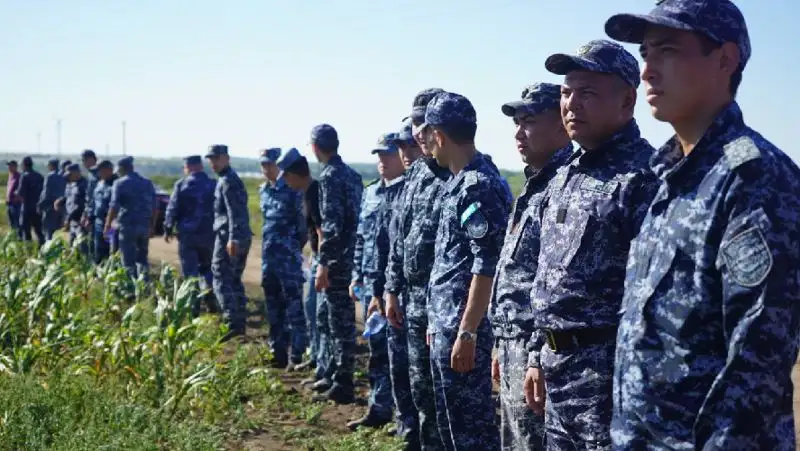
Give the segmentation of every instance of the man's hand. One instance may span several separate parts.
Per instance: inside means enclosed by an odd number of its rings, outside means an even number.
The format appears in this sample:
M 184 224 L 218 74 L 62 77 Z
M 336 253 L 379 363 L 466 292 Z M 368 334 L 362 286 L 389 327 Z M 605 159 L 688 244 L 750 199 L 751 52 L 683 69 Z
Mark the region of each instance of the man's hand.
M 230 257 L 235 257 L 238 253 L 239 248 L 237 243 L 234 241 L 229 240 L 226 247 L 227 252 Z
M 537 368 L 529 368 L 526 374 L 523 388 L 527 405 L 531 408 L 532 411 L 538 415 L 543 415 L 544 413 L 546 393 L 545 380 L 542 370 Z
M 451 366 L 455 372 L 466 373 L 474 369 L 475 363 L 475 354 L 476 344 L 474 340 L 464 340 L 457 338 L 454 345 L 451 355 Z
M 62 204 L 62 203 L 61 199 L 58 199 L 54 201 L 54 207 L 55 211 L 60 211 Z
M 381 316 L 386 316 L 386 315 L 381 307 L 379 297 L 373 296 L 368 306 L 367 313 L 367 318 L 371 315 L 376 311 L 380 313 Z
M 317 267 L 317 271 L 315 281 L 315 287 L 316 291 L 320 292 L 325 290 L 329 288 L 328 269 L 326 266 L 320 264 Z
M 499 361 L 496 357 L 492 359 L 492 366 L 491 370 L 492 378 L 495 382 L 500 383 L 501 377 L 500 366 Z
M 402 328 L 404 320 L 403 314 L 400 309 L 399 301 L 396 295 L 389 292 L 385 292 L 384 297 L 386 304 L 386 317 L 391 326 L 398 329 Z
M 355 281 L 352 281 L 349 287 L 349 294 L 352 300 L 356 302 L 360 301 L 359 300 L 359 299 L 355 292 L 357 287 L 360 289 L 363 288 L 363 284 L 359 282 L 354 280 Z

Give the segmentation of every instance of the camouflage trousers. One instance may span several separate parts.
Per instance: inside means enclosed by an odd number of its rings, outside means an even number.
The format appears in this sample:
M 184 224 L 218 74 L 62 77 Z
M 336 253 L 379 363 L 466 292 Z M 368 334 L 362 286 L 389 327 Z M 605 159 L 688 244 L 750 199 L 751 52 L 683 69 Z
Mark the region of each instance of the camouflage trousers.
M 349 295 L 348 289 L 350 282 L 351 268 L 329 268 L 328 276 L 329 280 L 329 288 L 318 294 L 317 328 L 322 340 L 328 348 L 329 353 L 323 377 L 332 381 L 335 387 L 347 390 L 352 390 L 354 385 L 353 376 L 355 357 L 355 313 L 352 300 Z
M 149 231 L 145 230 L 141 231 L 131 230 L 119 230 L 118 240 L 119 240 L 118 246 L 121 253 L 123 265 L 126 269 L 131 278 L 136 279 L 141 275 L 146 281 L 149 276 L 149 262 L 148 258 L 149 242 Z
M 182 234 L 179 238 L 178 248 L 183 278 L 195 277 L 199 279 L 200 283 L 199 287 L 201 291 L 206 291 L 213 288 L 213 277 L 211 272 L 212 250 L 208 245 L 209 241 L 213 240 L 213 237 L 207 237 L 200 235 L 190 235 Z M 205 296 L 205 301 L 209 306 L 211 311 L 218 311 L 217 301 L 211 296 Z M 197 299 L 193 306 L 193 312 L 198 315 L 200 311 L 200 303 L 201 299 Z
M 290 274 L 280 274 L 266 266 L 262 282 L 265 298 L 266 316 L 270 326 L 269 344 L 275 358 L 279 360 L 285 360 L 291 357 L 291 363 L 300 364 L 307 345 L 306 322 L 303 308 L 302 289 L 303 281 L 300 273 Z M 291 347 L 291 356 L 287 355 Z
M 514 339 L 498 339 L 498 358 L 501 376 L 500 385 L 501 419 L 501 450 L 506 451 L 540 451 L 544 449 L 544 417 L 533 412 L 526 403 L 523 388 L 525 375 L 527 370 L 528 352 L 526 348 L 527 340 L 523 338 Z
M 421 450 L 418 415 L 414 403 L 411 390 L 408 348 L 408 337 L 405 323 L 398 329 L 387 324 L 387 339 L 392 395 L 396 406 L 397 432 L 398 436 L 402 438 L 406 444 L 406 449 L 412 451 Z
M 607 344 L 595 345 L 580 349 L 558 353 L 553 352 L 548 345 L 544 346 L 541 356 L 541 364 L 547 387 L 545 422 L 546 444 L 548 450 L 578 449 L 596 451 L 612 449 L 610 433 L 610 427 L 612 416 L 612 384 L 615 346 L 614 342 Z
M 394 400 L 392 394 L 388 348 L 388 333 L 387 329 L 392 327 L 387 324 L 382 331 L 368 337 L 368 343 L 369 347 L 368 376 L 370 384 L 369 401 L 369 413 L 376 418 L 392 419 L 394 411 Z M 364 299 L 362 315 L 366 324 L 368 303 L 372 298 L 373 294 L 371 288 L 373 280 L 365 279 L 363 299 Z
M 496 419 L 495 405 L 492 392 L 491 368 L 493 341 L 491 334 L 478 335 L 475 352 L 475 368 L 466 374 L 457 372 L 451 368 L 451 356 L 456 337 L 457 331 L 445 331 L 431 335 L 431 355 L 437 422 L 442 440 L 446 449 L 452 451 L 470 451 L 499 450 L 500 442 Z
M 112 252 L 115 252 L 118 246 L 118 235 L 116 231 L 114 234 L 113 243 L 108 241 L 104 233 L 104 225 L 100 223 L 95 223 L 93 227 L 93 252 L 92 257 L 95 264 L 99 264 L 108 258 Z
M 71 248 L 74 245 L 75 241 L 82 237 L 83 239 L 79 245 L 79 251 L 85 255 L 89 256 L 89 251 L 88 242 L 92 240 L 86 238 L 86 232 L 79 221 L 69 221 L 69 244 Z
M 231 330 L 242 331 L 246 330 L 247 308 L 247 299 L 242 279 L 251 243 L 249 240 L 245 242 L 239 242 L 238 253 L 231 258 L 226 249 L 228 240 L 226 236 L 217 236 L 215 240 L 211 268 L 213 279 L 213 287 L 217 300 L 223 311 L 223 317 Z

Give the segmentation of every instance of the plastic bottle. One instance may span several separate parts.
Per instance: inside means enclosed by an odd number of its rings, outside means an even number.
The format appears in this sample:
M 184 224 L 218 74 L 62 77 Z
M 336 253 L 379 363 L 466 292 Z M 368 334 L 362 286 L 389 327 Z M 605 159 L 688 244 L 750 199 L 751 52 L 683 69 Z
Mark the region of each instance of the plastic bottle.
M 387 323 L 386 318 L 379 313 L 380 312 L 375 311 L 368 317 L 365 323 L 365 329 L 362 336 L 369 337 L 378 333 L 381 332 Z

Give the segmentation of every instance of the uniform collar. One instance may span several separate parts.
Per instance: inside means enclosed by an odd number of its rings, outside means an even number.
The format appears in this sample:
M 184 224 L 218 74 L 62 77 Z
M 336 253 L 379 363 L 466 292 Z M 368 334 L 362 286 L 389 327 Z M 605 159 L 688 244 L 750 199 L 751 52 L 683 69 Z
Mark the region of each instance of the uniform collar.
M 332 166 L 344 164 L 343 163 L 341 156 L 337 153 L 330 157 L 328 161 L 325 165 L 328 166 Z
M 609 151 L 620 150 L 624 151 L 628 147 L 623 144 L 625 144 L 641 138 L 641 134 L 635 119 L 631 119 L 628 123 L 619 130 L 608 140 L 596 148 L 591 150 L 581 149 L 577 154 L 577 160 L 576 164 L 580 166 L 589 165 L 593 165 L 607 156 Z M 637 149 L 630 149 L 635 151 Z
M 382 180 L 381 185 L 385 188 L 391 188 L 391 187 L 400 183 L 404 181 L 404 176 L 402 175 L 390 181 Z
M 449 188 L 450 187 L 449 191 L 452 193 L 458 188 L 468 172 L 474 170 L 478 169 L 487 163 L 484 156 L 477 151 L 470 161 L 463 169 L 453 176 L 449 183 L 450 183 Z
M 264 185 L 267 188 L 277 190 L 281 189 L 288 186 L 283 178 L 279 178 L 273 183 L 272 184 L 269 180 L 265 180 Z
M 719 147 L 720 142 L 733 129 L 739 129 L 745 127 L 742 112 L 737 103 L 733 101 L 717 116 L 689 155 L 685 158 L 679 140 L 674 136 L 655 152 L 650 161 L 650 165 L 654 173 L 661 179 L 666 179 L 678 171 L 688 162 L 701 157 L 714 147 Z
M 230 172 L 231 174 L 232 168 L 229 166 L 224 169 L 218 172 L 219 177 L 220 176 L 224 176 L 229 174 Z
M 524 172 L 526 179 L 530 179 L 541 173 L 545 173 L 558 168 L 567 163 L 572 158 L 575 153 L 572 143 L 570 142 L 564 147 L 555 151 L 554 153 L 542 169 L 535 169 L 529 166 L 524 167 Z

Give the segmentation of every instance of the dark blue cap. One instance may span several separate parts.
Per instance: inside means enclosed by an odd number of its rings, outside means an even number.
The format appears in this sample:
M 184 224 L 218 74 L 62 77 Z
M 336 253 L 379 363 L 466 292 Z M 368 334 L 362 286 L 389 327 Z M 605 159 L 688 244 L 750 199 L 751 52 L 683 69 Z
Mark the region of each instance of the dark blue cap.
M 52 158 L 48 160 L 48 166 L 52 166 L 58 168 L 59 168 L 60 160 L 55 158 Z
M 111 161 L 106 159 L 99 162 L 97 166 L 98 169 L 113 169 L 114 165 Z
M 126 156 L 118 160 L 117 165 L 118 168 L 131 169 L 133 166 L 134 158 L 130 156 Z
M 186 156 L 184 159 L 185 164 L 190 165 L 195 165 L 202 164 L 202 160 L 201 156 L 197 155 L 193 155 L 189 156 Z
M 82 151 L 81 156 L 82 159 L 89 158 L 96 158 L 96 155 L 94 151 L 90 149 L 84 149 L 86 150 Z
M 397 142 L 407 142 L 409 143 L 414 142 L 413 133 L 413 126 L 411 117 L 407 117 L 401 122 L 401 127 L 397 134 Z M 424 122 L 424 115 L 423 120 Z
M 80 166 L 77 164 L 71 163 L 66 167 L 66 171 L 67 173 L 71 173 L 75 172 L 80 173 Z
M 61 168 L 65 170 L 73 163 L 69 160 L 63 160 L 65 161 L 61 162 Z
M 398 139 L 397 133 L 386 133 L 381 135 L 375 147 L 371 151 L 372 154 L 380 154 L 397 153 L 399 149 L 396 144 Z
M 277 159 L 276 163 L 281 172 L 279 174 L 279 178 L 283 175 L 284 171 L 302 158 L 302 156 L 296 148 L 291 148 L 286 151 Z
M 426 126 L 437 126 L 444 125 L 448 126 L 457 125 L 470 125 L 475 126 L 477 122 L 475 109 L 469 100 L 460 94 L 444 92 L 437 95 L 431 100 L 426 109 L 425 118 L 425 122 L 420 126 L 419 131 L 423 130 Z
M 328 124 L 321 124 L 312 128 L 310 135 L 310 143 L 326 149 L 338 148 L 339 145 L 338 134 L 334 127 Z
M 208 158 L 224 155 L 228 155 L 228 146 L 221 144 L 217 144 L 209 146 L 208 151 L 205 157 Z
M 260 158 L 259 160 L 261 164 L 274 163 L 280 158 L 281 152 L 281 148 L 268 148 L 260 150 Z
M 12 159 L 12 160 L 7 161 L 6 164 L 8 166 L 17 165 L 17 161 Z
M 728 0 L 660 0 L 649 14 L 644 15 L 632 14 L 620 14 L 612 16 L 605 24 L 606 34 L 614 40 L 631 43 L 642 43 L 647 27 L 652 25 L 699 33 L 719 44 L 731 42 L 738 46 L 740 54 L 740 68 L 744 68 L 751 55 L 751 47 L 748 30 L 742 13 L 734 3 Z
M 22 161 L 22 164 L 25 165 L 29 166 L 33 165 L 33 162 L 32 157 L 28 156 L 25 156 Z
M 619 44 L 606 40 L 593 40 L 579 48 L 576 55 L 556 54 L 549 56 L 545 63 L 546 70 L 558 75 L 565 75 L 573 71 L 586 71 L 611 74 L 617 75 L 632 87 L 637 88 L 640 82 L 640 74 L 638 62 L 634 56 Z
M 536 115 L 545 111 L 560 108 L 560 96 L 561 98 L 560 86 L 552 83 L 534 83 L 525 87 L 521 95 L 521 100 L 505 103 L 502 107 L 502 111 L 506 116 L 513 117 L 518 113 L 530 115 Z
M 441 93 L 445 92 L 442 88 L 429 88 L 419 92 L 414 98 L 412 105 L 412 111 L 410 116 L 413 122 L 417 124 L 422 124 L 425 120 L 425 113 L 427 106 L 434 97 Z

